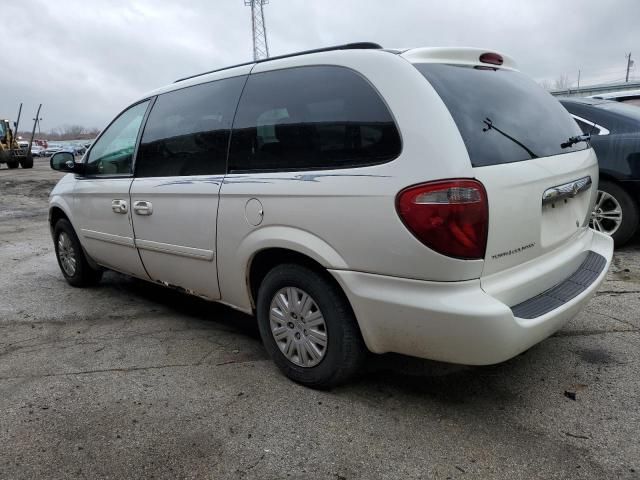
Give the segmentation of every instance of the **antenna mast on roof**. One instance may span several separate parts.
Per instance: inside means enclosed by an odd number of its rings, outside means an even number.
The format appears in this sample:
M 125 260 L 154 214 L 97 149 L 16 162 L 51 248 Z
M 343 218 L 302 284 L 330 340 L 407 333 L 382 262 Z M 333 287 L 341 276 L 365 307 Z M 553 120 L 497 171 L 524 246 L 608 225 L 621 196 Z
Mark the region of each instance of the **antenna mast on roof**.
M 253 45 L 253 52 L 254 60 L 260 60 L 269 58 L 269 53 L 265 20 L 264 15 L 264 5 L 268 4 L 270 0 L 244 0 L 245 6 L 251 6 Z

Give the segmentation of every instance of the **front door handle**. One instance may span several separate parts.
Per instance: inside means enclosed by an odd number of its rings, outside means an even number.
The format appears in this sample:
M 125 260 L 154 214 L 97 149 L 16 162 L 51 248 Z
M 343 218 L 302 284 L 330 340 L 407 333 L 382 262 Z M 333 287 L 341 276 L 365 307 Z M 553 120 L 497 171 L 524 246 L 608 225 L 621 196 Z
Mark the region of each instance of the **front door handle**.
M 152 202 L 141 200 L 139 201 L 135 201 L 134 204 L 133 209 L 136 214 L 146 216 L 151 215 L 153 212 Z
M 123 200 L 116 199 L 112 200 L 112 209 L 114 213 L 122 214 L 126 214 L 128 211 L 128 205 L 126 200 Z

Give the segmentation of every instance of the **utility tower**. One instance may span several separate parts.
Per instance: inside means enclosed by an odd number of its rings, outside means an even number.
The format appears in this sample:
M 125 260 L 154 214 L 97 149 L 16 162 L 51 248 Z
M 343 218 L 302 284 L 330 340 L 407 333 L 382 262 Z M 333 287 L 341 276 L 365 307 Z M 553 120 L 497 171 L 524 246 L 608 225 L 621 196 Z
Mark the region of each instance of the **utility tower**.
M 264 5 L 268 4 L 268 0 L 244 0 L 245 6 L 251 6 L 253 45 L 253 50 L 254 60 L 259 60 L 269 58 L 269 53 L 265 20 L 264 15 Z

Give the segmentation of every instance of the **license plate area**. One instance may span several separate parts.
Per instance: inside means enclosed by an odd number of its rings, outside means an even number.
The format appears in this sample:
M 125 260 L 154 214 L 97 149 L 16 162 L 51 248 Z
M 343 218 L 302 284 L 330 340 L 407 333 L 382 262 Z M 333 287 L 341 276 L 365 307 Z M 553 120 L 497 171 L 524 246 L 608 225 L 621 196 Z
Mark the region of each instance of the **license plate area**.
M 573 235 L 584 226 L 589 207 L 590 196 L 588 192 L 583 192 L 572 198 L 565 198 L 552 202 L 547 203 L 542 206 L 541 239 L 541 246 L 544 248 L 552 246 L 565 240 Z

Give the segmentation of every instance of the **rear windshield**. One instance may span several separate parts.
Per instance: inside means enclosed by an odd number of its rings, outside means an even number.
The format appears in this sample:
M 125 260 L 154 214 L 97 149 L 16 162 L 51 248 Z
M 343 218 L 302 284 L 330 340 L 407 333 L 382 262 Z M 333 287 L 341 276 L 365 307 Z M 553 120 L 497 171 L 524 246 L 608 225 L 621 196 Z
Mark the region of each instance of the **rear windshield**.
M 587 143 L 581 142 L 565 148 L 560 146 L 571 137 L 583 134 L 578 126 L 560 103 L 528 77 L 516 71 L 497 69 L 478 69 L 470 67 L 441 64 L 415 64 L 416 68 L 426 77 L 447 106 L 463 138 L 473 166 L 478 167 L 515 162 L 567 153 L 589 148 Z

